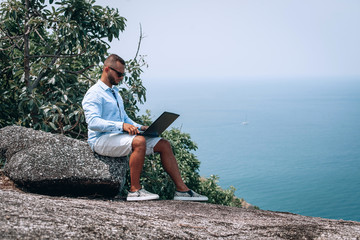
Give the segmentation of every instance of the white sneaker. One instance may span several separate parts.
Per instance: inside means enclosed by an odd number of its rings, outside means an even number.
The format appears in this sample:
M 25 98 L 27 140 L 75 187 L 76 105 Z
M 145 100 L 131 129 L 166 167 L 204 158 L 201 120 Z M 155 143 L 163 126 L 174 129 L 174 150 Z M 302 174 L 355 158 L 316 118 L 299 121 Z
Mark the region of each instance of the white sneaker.
M 159 199 L 159 195 L 155 194 L 149 192 L 144 189 L 141 189 L 135 192 L 130 192 L 129 190 L 127 197 L 127 201 L 139 201 L 150 200 L 154 200 Z
M 175 191 L 174 198 L 174 200 L 191 201 L 208 201 L 208 197 L 206 196 L 201 195 L 197 193 L 192 190 L 190 190 L 185 192 Z

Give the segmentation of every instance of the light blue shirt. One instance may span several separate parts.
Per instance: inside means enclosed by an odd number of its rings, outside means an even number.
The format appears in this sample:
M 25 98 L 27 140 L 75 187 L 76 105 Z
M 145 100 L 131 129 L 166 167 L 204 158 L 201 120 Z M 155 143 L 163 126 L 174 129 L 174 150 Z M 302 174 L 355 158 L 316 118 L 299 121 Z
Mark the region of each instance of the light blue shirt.
M 92 150 L 96 141 L 99 137 L 105 134 L 116 133 L 123 133 L 123 123 L 128 123 L 133 125 L 139 128 L 141 125 L 136 123 L 128 117 L 125 111 L 123 102 L 122 98 L 119 94 L 119 89 L 113 85 L 113 88 L 108 87 L 108 86 L 100 80 L 88 90 L 83 99 L 82 104 L 84 110 L 86 121 L 88 125 L 88 142 Z M 114 90 L 116 96 L 116 100 L 111 90 Z

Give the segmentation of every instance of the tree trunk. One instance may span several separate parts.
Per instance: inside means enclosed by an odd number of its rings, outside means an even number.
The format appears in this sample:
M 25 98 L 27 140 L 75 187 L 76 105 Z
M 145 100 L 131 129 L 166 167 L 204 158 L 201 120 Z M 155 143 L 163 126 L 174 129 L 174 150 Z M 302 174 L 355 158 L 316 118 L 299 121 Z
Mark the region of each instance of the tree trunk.
M 24 34 L 24 73 L 25 81 L 27 88 L 28 92 L 31 93 L 32 89 L 32 85 L 30 79 L 30 70 L 29 47 L 29 33 L 30 33 L 28 24 L 29 20 L 29 0 L 26 0 L 25 3 L 26 11 L 25 15 Z

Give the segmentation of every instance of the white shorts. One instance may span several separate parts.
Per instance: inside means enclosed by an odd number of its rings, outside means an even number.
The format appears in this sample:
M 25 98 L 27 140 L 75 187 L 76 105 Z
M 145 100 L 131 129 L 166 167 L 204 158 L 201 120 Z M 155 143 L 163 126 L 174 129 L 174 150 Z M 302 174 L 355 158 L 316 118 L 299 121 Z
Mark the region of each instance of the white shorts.
M 132 151 L 132 141 L 136 135 L 123 134 L 119 133 L 112 134 L 104 134 L 95 142 L 94 147 L 94 151 L 100 155 L 112 157 L 120 157 L 129 155 Z M 146 141 L 146 155 L 154 154 L 154 146 L 162 139 L 159 137 L 145 137 Z

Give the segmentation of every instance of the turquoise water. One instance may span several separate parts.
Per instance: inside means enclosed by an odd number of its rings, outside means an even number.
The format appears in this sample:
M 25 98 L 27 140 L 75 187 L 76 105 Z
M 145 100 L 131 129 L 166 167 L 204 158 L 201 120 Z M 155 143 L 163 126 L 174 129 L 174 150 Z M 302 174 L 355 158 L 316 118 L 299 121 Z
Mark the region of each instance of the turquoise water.
M 162 82 L 144 82 L 148 90 L 148 101 L 141 109 L 151 109 L 153 117 L 157 116 L 164 110 L 176 112 L 182 116 L 172 125 L 190 134 L 199 147 L 196 154 L 201 162 L 200 174 L 207 177 L 213 174 L 220 176 L 219 185 L 226 189 L 232 185 L 237 189 L 236 195 L 265 210 L 292 212 L 308 216 L 360 221 L 360 79 L 327 79 L 303 80 L 299 79 L 271 80 L 241 80 L 205 82 L 192 81 Z

